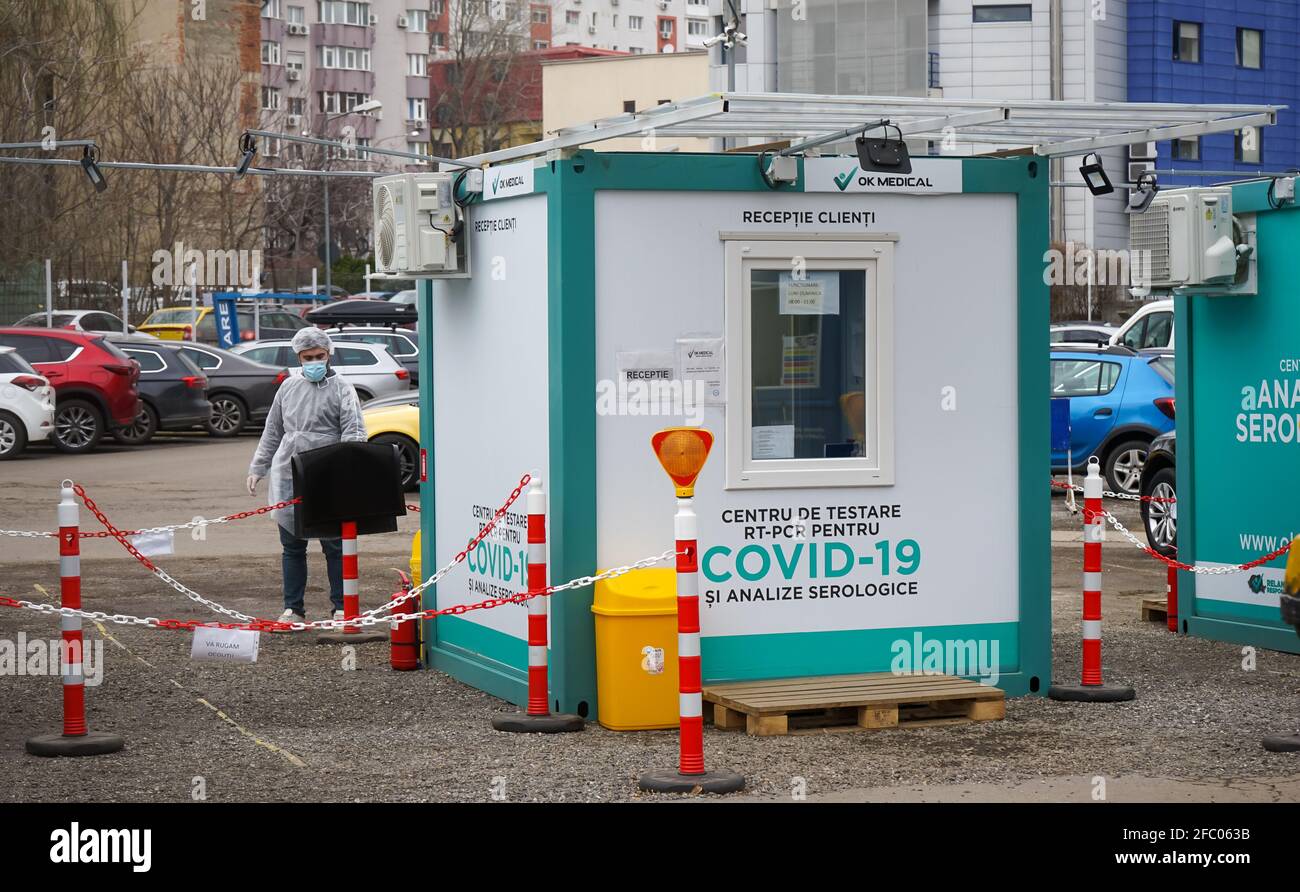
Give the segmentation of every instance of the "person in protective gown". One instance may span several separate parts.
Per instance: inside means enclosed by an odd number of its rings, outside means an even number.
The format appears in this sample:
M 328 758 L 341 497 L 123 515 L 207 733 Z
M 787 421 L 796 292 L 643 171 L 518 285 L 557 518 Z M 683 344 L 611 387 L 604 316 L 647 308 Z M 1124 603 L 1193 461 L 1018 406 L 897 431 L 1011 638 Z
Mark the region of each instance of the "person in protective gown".
M 301 375 L 291 375 L 281 384 L 265 422 L 264 430 L 248 471 L 247 488 L 250 495 L 255 495 L 258 481 L 269 476 L 268 505 L 294 499 L 291 459 L 299 453 L 340 442 L 365 442 L 366 432 L 358 398 L 353 388 L 329 364 L 334 345 L 324 332 L 312 326 L 298 331 L 290 342 L 302 366 Z M 307 579 L 307 540 L 294 536 L 294 508 L 290 506 L 271 512 L 278 525 L 282 547 L 283 605 L 282 622 L 305 622 L 304 596 Z M 342 546 L 340 538 L 320 539 L 326 562 L 334 620 L 343 620 Z

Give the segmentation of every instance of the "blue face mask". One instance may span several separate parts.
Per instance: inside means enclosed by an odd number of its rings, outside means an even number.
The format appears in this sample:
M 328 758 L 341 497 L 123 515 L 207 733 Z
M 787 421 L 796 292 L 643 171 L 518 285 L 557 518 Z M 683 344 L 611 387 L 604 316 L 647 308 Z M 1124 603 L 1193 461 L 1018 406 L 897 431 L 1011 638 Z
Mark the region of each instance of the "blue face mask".
M 325 377 L 327 369 L 327 361 L 311 361 L 302 363 L 303 374 L 306 379 L 313 382 L 317 382 L 321 380 Z

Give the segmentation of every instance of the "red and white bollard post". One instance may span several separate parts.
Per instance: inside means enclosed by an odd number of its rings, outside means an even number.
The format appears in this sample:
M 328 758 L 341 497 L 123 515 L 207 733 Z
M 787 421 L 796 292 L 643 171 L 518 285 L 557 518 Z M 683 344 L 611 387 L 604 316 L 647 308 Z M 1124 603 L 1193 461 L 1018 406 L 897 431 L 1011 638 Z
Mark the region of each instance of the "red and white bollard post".
M 1089 462 L 1084 485 L 1084 548 L 1082 654 L 1082 676 L 1080 685 L 1051 685 L 1049 697 L 1055 700 L 1095 702 L 1120 702 L 1134 699 L 1135 693 L 1131 687 L 1107 685 L 1102 682 L 1101 637 L 1102 617 L 1102 543 L 1106 520 L 1102 504 L 1103 484 L 1098 460 L 1094 456 Z
M 513 732 L 554 733 L 583 730 L 584 718 L 576 715 L 549 713 L 547 604 L 544 596 L 535 596 L 527 601 L 528 680 L 526 713 L 520 714 L 502 714 L 493 717 L 492 724 L 495 730 Z M 527 592 L 534 593 L 545 591 L 547 584 L 546 496 L 539 472 L 533 472 L 526 499 L 527 521 Z
M 85 691 L 83 667 L 84 647 L 81 616 L 61 615 L 61 665 L 63 689 L 63 730 L 61 734 L 40 735 L 26 740 L 26 752 L 40 756 L 81 756 L 111 753 L 123 748 L 124 742 L 120 735 L 88 731 L 85 714 Z M 71 480 L 63 480 L 57 513 L 61 591 L 61 607 L 81 610 L 80 548 L 79 543 L 79 512 Z
M 361 613 L 359 603 L 359 572 L 356 522 L 343 522 L 341 526 L 342 576 L 344 611 L 344 621 L 357 618 Z M 363 631 L 359 626 L 353 625 L 336 632 L 324 632 L 317 636 L 317 643 L 340 643 L 355 644 L 387 640 L 388 636 L 379 631 Z
M 678 498 L 674 526 L 677 553 L 676 565 L 678 630 L 679 718 L 679 765 L 677 769 L 653 771 L 642 775 L 639 780 L 640 789 L 657 792 L 690 792 L 698 788 L 701 792 L 728 793 L 743 789 L 745 780 L 739 773 L 725 769 L 705 770 L 703 748 L 703 715 L 698 572 L 698 526 L 692 498 Z
M 1167 565 L 1167 602 L 1166 606 L 1167 620 L 1167 627 L 1170 632 L 1178 633 L 1178 571 L 1173 565 Z

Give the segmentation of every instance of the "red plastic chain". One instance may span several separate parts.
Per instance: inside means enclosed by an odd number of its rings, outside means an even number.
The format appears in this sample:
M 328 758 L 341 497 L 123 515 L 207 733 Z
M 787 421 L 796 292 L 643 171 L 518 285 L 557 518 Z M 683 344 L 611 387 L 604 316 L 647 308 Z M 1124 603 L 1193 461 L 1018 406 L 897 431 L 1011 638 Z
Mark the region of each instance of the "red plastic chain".
M 1175 498 L 1148 496 L 1136 496 L 1131 500 L 1147 502 L 1159 502 L 1176 503 L 1177 499 Z M 1078 487 L 1072 487 L 1067 482 L 1051 480 L 1050 483 L 1051 487 L 1067 490 L 1074 489 L 1078 491 Z
M 240 512 L 207 521 L 208 524 L 233 521 L 255 516 L 260 516 L 279 509 L 295 505 L 301 502 L 300 497 L 270 505 L 264 506 L 250 511 Z M 101 531 L 79 531 L 78 536 L 83 539 L 106 538 L 111 538 L 114 534 L 105 529 Z M 123 530 L 118 532 L 124 536 L 132 536 L 140 534 L 141 530 Z M 74 488 L 85 502 L 85 498 L 79 486 Z

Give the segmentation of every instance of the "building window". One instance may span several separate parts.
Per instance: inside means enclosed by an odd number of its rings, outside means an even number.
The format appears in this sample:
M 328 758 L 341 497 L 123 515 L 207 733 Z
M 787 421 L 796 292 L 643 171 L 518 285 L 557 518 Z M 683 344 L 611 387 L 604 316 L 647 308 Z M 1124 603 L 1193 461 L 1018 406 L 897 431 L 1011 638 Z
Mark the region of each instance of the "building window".
M 575 25 L 579 24 L 580 18 L 580 14 L 578 11 L 570 10 L 566 10 L 565 15 L 565 21 L 566 25 Z
M 431 40 L 433 48 L 444 49 L 447 47 L 447 34 L 440 32 L 434 32 Z
M 428 30 L 428 9 L 409 9 L 407 13 L 408 28 L 411 30 L 421 32 Z
M 300 6 L 287 6 L 287 22 L 291 24 L 305 24 L 305 20 L 304 7 Z
M 408 141 L 406 145 L 406 152 L 414 154 L 425 155 L 429 154 L 429 142 L 418 142 Z M 422 161 L 410 159 L 410 163 L 423 165 L 429 163 L 426 161 Z
M 549 48 L 549 42 L 542 40 L 534 40 L 533 43 L 533 50 L 540 50 Z
M 666 18 L 659 18 L 659 33 L 661 38 L 666 39 L 672 38 L 674 31 L 674 19 Z
M 286 53 L 285 64 L 286 68 L 290 70 L 303 71 L 305 64 L 305 54 L 302 52 L 291 52 Z
M 289 115 L 303 116 L 305 113 L 305 98 L 301 97 L 289 97 L 287 110 Z
M 427 76 L 427 56 L 422 53 L 415 53 L 411 54 L 407 54 L 408 66 L 408 75 L 420 77 Z
M 598 26 L 598 13 L 593 11 L 590 16 L 590 27 L 594 29 Z
M 1198 63 L 1200 54 L 1201 27 L 1200 23 L 1186 22 L 1174 22 L 1173 47 L 1173 60 L 1191 63 Z
M 549 10 L 545 8 L 532 7 L 531 12 L 531 21 L 536 24 L 547 24 L 549 21 Z
M 630 46 L 628 49 L 629 53 L 635 55 L 644 53 L 644 48 L 634 46 Z
M 262 109 L 267 110 L 277 110 L 281 107 L 280 98 L 280 90 L 276 88 L 263 86 L 261 90 Z
M 636 105 L 635 100 L 625 100 L 623 103 L 623 113 L 636 113 Z
M 1259 128 L 1249 127 L 1236 132 L 1234 139 L 1234 156 L 1236 161 L 1244 163 L 1257 164 L 1262 163 L 1262 134 Z
M 1236 65 L 1243 68 L 1252 69 L 1262 69 L 1263 32 L 1255 29 L 1238 28 L 1236 32 Z
M 611 28 L 616 29 L 618 28 L 618 15 L 614 13 L 611 17 Z M 613 47 L 613 49 L 617 49 L 617 47 Z
M 1185 137 L 1171 141 L 1171 155 L 1174 160 L 1200 160 L 1200 137 Z
M 273 137 L 260 137 L 260 151 L 263 156 L 271 158 L 278 157 L 280 153 L 280 139 Z
M 337 46 L 321 46 L 320 51 L 320 63 L 322 68 L 371 71 L 371 57 L 369 49 Z
M 688 36 L 707 36 L 709 33 L 709 24 L 707 19 L 687 19 Z
M 790 487 L 888 485 L 893 484 L 893 244 L 840 241 L 763 241 L 738 238 L 725 242 L 725 353 L 728 379 L 740 399 L 726 419 L 726 482 L 729 489 Z M 792 272 L 789 257 L 804 257 L 807 268 Z
M 281 47 L 280 43 L 273 41 L 262 41 L 261 46 L 261 60 L 263 64 L 278 65 L 281 61 Z
M 444 14 L 445 8 L 444 0 L 432 0 L 431 7 L 431 15 L 436 18 L 440 18 Z
M 318 0 L 318 17 L 321 22 L 329 24 L 344 24 L 364 26 L 369 25 L 370 11 L 370 3 L 351 0 Z
M 261 17 L 271 19 L 279 19 L 282 17 L 281 0 L 263 0 L 261 11 Z
M 638 15 L 628 15 L 627 26 L 630 30 L 642 30 L 643 26 L 643 17 Z
M 346 92 L 322 91 L 320 95 L 320 111 L 327 114 L 349 113 L 357 106 L 370 101 L 371 97 L 367 94 Z M 360 112 L 359 114 L 370 116 L 371 112 Z
M 973 7 L 973 22 L 986 24 L 999 23 L 1032 22 L 1032 4 L 999 4 L 997 5 L 978 5 Z
M 423 122 L 427 120 L 427 98 L 421 97 L 408 97 L 407 102 L 407 121 L 414 121 Z

